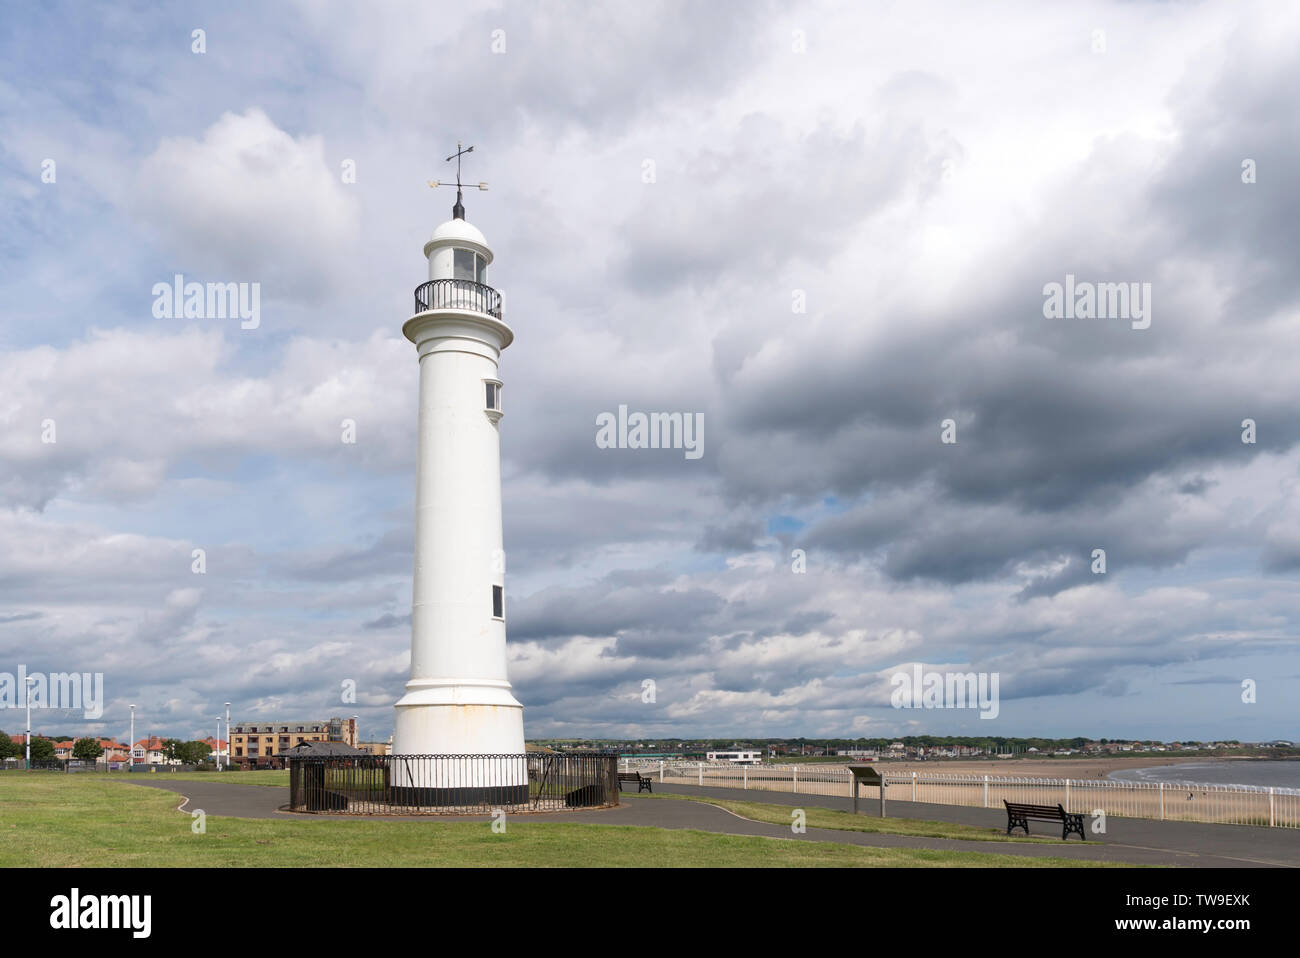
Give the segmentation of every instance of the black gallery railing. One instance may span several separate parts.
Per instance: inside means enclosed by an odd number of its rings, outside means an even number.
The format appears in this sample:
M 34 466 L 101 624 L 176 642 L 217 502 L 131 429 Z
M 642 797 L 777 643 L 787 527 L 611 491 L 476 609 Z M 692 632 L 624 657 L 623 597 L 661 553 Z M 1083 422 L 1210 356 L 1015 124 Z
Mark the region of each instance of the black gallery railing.
M 414 295 L 416 312 L 438 309 L 458 309 L 486 313 L 498 319 L 502 319 L 502 299 L 500 293 L 492 287 L 474 281 L 458 279 L 439 279 L 426 282 L 416 287 Z
M 294 811 L 365 815 L 489 814 L 497 809 L 518 812 L 600 807 L 618 804 L 617 755 L 612 753 L 558 754 L 530 753 L 486 755 L 390 755 L 343 757 L 289 757 L 290 809 Z

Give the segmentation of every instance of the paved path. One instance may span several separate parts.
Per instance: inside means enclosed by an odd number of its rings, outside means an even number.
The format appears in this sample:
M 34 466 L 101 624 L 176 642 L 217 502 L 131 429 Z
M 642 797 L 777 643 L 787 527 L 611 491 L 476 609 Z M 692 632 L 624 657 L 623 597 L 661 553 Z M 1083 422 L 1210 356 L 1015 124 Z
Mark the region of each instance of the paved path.
M 179 808 L 187 812 L 200 809 L 211 815 L 257 819 L 301 819 L 310 817 L 279 810 L 289 802 L 288 787 L 229 784 L 188 780 L 167 780 L 161 775 L 151 775 L 147 781 L 137 781 L 135 774 L 125 784 L 152 787 L 174 792 L 178 795 Z
M 1038 844 L 954 840 L 812 828 L 797 836 L 786 826 L 744 820 L 717 806 L 676 799 L 638 797 L 625 792 L 620 806 L 611 809 L 549 814 L 521 814 L 518 818 L 529 821 L 602 824 L 703 830 L 717 833 L 851 844 L 870 847 L 908 848 L 993 853 L 1030 857 L 1050 856 L 1080 860 L 1189 867 L 1300 867 L 1300 834 L 1290 830 L 1111 818 L 1101 844 Z M 186 798 L 177 802 L 186 811 L 202 808 L 208 815 L 325 823 L 344 816 L 306 815 L 283 811 L 289 792 L 283 787 L 192 781 L 132 781 L 126 784 L 163 788 Z M 827 796 L 803 796 L 772 792 L 656 784 L 657 791 L 803 807 L 850 809 L 850 799 Z M 892 817 L 908 817 L 1005 828 L 1004 811 L 890 801 L 886 812 Z M 387 820 L 448 821 L 444 818 L 395 816 Z M 489 816 L 467 816 L 457 820 L 490 821 Z

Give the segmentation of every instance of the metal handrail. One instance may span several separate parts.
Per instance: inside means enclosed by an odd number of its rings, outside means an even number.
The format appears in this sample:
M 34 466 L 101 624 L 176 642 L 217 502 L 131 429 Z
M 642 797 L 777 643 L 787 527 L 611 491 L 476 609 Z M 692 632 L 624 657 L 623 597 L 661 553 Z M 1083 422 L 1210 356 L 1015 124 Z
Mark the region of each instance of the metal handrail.
M 415 312 L 439 309 L 461 309 L 488 314 L 497 319 L 502 319 L 502 296 L 494 288 L 474 281 L 459 279 L 438 279 L 425 282 L 414 288 Z

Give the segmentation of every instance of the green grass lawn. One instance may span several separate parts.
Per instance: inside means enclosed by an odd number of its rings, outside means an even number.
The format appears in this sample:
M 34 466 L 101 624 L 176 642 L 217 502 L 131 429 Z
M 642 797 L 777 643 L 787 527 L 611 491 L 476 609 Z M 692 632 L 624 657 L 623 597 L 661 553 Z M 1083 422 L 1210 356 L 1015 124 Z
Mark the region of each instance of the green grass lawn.
M 937 821 L 902 818 L 882 818 L 854 814 L 850 812 L 814 807 L 804 807 L 808 827 L 950 839 L 1064 845 L 1061 840 L 1048 837 L 1007 835 L 998 829 Z M 651 796 L 638 795 L 643 798 L 690 800 L 719 806 L 748 819 L 773 824 L 790 825 L 795 806 L 720 799 L 707 796 L 665 793 Z M 1075 839 L 1067 844 L 1082 844 Z
M 173 792 L 128 785 L 123 776 L 8 772 L 0 774 L 0 867 L 130 866 L 272 867 L 283 866 L 605 866 L 872 867 L 1056 867 L 1094 864 L 1054 858 L 1023 858 L 992 854 L 902 849 L 879 849 L 827 843 L 721 835 L 698 831 L 602 825 L 602 812 L 575 813 L 573 824 L 530 822 L 527 815 L 510 816 L 504 835 L 493 832 L 488 821 L 368 821 L 319 818 L 286 821 L 207 817 L 205 834 L 191 833 L 191 816 L 174 810 L 180 799 Z
M 86 776 L 93 775 L 98 778 L 107 778 L 118 781 L 153 780 L 188 780 L 235 784 L 247 784 L 266 785 L 287 787 L 289 783 L 288 770 L 252 770 L 248 771 L 210 772 L 175 772 L 159 771 L 154 773 L 138 772 L 120 772 L 74 773 L 78 776 Z
M 287 788 L 289 784 L 288 770 L 251 770 L 226 772 L 186 772 L 128 773 L 123 772 L 95 773 L 101 777 L 107 776 L 114 781 L 196 781 L 223 784 L 257 785 L 283 787 Z M 376 768 L 368 775 L 351 770 L 345 771 L 327 770 L 327 785 L 332 786 L 346 775 L 349 791 L 357 798 L 365 797 L 367 791 L 375 793 L 371 796 L 379 801 L 384 790 L 382 772 Z M 553 783 L 545 789 L 547 796 L 562 796 L 570 786 Z M 535 795 L 542 790 L 538 783 L 530 782 L 530 793 Z

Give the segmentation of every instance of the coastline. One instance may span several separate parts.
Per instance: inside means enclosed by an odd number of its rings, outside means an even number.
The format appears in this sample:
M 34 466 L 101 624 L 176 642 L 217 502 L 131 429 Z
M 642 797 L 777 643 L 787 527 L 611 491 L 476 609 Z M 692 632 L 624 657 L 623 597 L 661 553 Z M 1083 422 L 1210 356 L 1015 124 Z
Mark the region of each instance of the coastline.
M 1300 788 L 1300 760 L 1277 759 L 1253 756 L 1144 756 L 1111 756 L 1092 758 L 904 761 L 880 763 L 879 767 L 897 773 L 943 773 L 985 775 L 1003 777 L 1084 780 L 1104 780 L 1135 783 L 1185 783 Z
M 1029 759 L 975 760 L 888 761 L 877 763 L 882 770 L 912 772 L 976 774 L 1006 777 L 1026 777 L 1078 779 L 1105 779 L 1113 777 L 1111 773 L 1190 763 L 1217 764 L 1238 761 L 1254 761 L 1254 759 L 1231 757 L 1192 759 L 1186 756 L 1174 757 L 1162 757 L 1158 755 L 1110 756 L 1094 758 Z
M 1178 784 L 1229 785 L 1263 788 L 1273 787 L 1288 789 L 1300 789 L 1300 765 L 1293 760 L 1241 758 L 1234 760 L 1230 767 L 1227 761 L 1188 760 L 1174 765 L 1115 770 L 1108 775 L 1111 780 L 1124 782 Z

